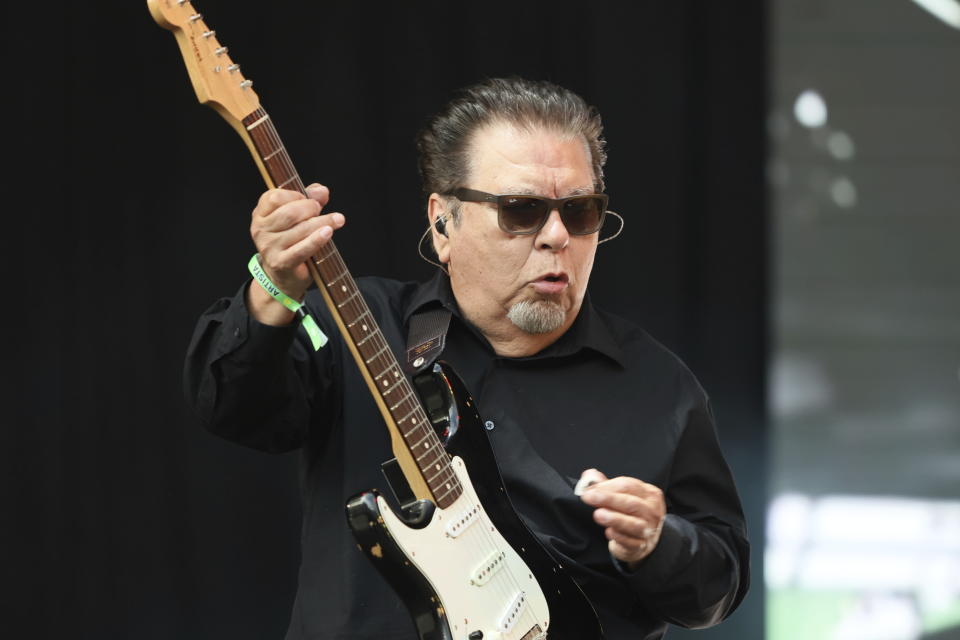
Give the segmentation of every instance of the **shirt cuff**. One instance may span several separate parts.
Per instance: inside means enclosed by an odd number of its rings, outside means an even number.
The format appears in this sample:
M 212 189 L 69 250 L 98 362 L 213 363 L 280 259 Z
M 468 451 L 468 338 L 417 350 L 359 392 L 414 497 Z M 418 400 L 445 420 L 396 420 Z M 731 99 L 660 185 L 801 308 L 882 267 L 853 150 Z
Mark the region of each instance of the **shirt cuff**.
M 639 593 L 658 591 L 674 572 L 676 564 L 684 549 L 693 539 L 693 525 L 682 518 L 668 513 L 664 518 L 659 540 L 654 550 L 632 569 L 626 564 L 611 555 L 614 566 L 621 575 L 625 577 L 631 586 Z

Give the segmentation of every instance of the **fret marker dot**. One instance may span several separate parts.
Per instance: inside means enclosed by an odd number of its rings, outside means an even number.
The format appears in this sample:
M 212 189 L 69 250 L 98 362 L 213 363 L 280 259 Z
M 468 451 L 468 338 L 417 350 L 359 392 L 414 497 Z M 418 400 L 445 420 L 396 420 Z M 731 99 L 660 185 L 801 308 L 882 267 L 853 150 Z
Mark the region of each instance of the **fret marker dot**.
M 424 443 L 424 448 L 427 449 L 429 448 L 429 443 Z
M 366 324 L 362 325 L 362 331 L 366 331 L 368 330 L 368 326 Z
M 347 287 L 344 285 L 342 285 L 341 288 L 342 291 L 345 292 L 347 291 Z
M 448 489 L 452 488 L 451 487 L 450 483 L 446 483 L 445 487 Z
M 440 470 L 441 466 L 442 465 L 439 464 L 435 465 L 435 467 L 436 470 Z
M 412 424 L 416 424 L 417 423 L 417 419 L 415 418 L 414 417 L 411 421 Z
M 399 376 L 399 372 L 395 370 L 394 373 L 395 378 L 398 378 Z
M 383 386 L 387 386 L 388 385 L 388 381 L 387 380 L 383 380 Z

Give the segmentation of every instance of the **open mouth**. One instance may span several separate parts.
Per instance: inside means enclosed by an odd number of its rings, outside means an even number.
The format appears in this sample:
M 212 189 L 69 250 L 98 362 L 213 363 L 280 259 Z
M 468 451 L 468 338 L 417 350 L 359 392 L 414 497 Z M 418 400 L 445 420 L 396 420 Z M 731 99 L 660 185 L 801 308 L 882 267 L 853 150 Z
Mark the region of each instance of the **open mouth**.
M 547 273 L 532 282 L 533 288 L 541 294 L 558 294 L 564 291 L 568 285 L 569 277 L 564 273 Z

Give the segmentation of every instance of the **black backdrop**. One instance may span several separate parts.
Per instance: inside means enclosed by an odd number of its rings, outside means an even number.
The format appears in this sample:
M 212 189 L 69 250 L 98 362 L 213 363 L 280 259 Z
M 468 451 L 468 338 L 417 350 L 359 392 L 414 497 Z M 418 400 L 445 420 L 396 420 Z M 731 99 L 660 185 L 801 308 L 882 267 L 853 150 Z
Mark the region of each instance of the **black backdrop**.
M 171 35 L 154 25 L 143 1 L 13 3 L 5 8 L 3 48 L 8 160 L 5 221 L 8 380 L 4 427 L 4 572 L 16 592 L 0 625 L 42 638 L 280 638 L 294 589 L 299 517 L 294 456 L 271 457 L 216 440 L 196 427 L 181 400 L 179 371 L 195 317 L 218 296 L 231 294 L 243 280 L 252 246 L 246 231 L 249 211 L 261 189 L 260 178 L 239 139 L 212 111 L 197 105 Z M 417 126 L 458 87 L 486 76 L 515 74 L 556 81 L 581 93 L 603 112 L 609 144 L 607 180 L 612 206 L 628 219 L 624 236 L 600 249 L 590 290 L 598 304 L 639 322 L 689 362 L 712 396 L 725 449 L 734 468 L 751 523 L 755 551 L 753 593 L 730 622 L 701 637 L 762 638 L 762 539 L 766 450 L 764 411 L 766 205 L 763 185 L 766 42 L 765 6 L 760 0 L 732 4 L 683 1 L 580 4 L 575 2 L 397 3 L 381 7 L 370 3 L 206 0 L 198 7 L 260 93 L 303 176 L 332 186 L 332 207 L 349 215 L 337 243 L 355 274 L 392 274 L 402 279 L 424 278 L 432 268 L 416 259 L 416 241 L 425 226 L 411 141 Z

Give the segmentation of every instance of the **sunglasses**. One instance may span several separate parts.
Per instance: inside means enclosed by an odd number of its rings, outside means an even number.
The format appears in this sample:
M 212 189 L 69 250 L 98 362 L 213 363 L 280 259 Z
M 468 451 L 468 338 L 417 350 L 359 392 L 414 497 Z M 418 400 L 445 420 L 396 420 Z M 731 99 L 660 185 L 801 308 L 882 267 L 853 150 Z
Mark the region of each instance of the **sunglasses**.
M 607 208 L 608 198 L 606 194 L 580 195 L 557 199 L 528 195 L 496 195 L 471 189 L 459 188 L 453 192 L 454 197 L 464 202 L 489 202 L 497 205 L 499 227 L 505 232 L 516 235 L 525 235 L 537 233 L 545 224 L 552 210 L 557 209 L 564 226 L 571 235 L 589 235 L 598 231 L 602 226 Z

